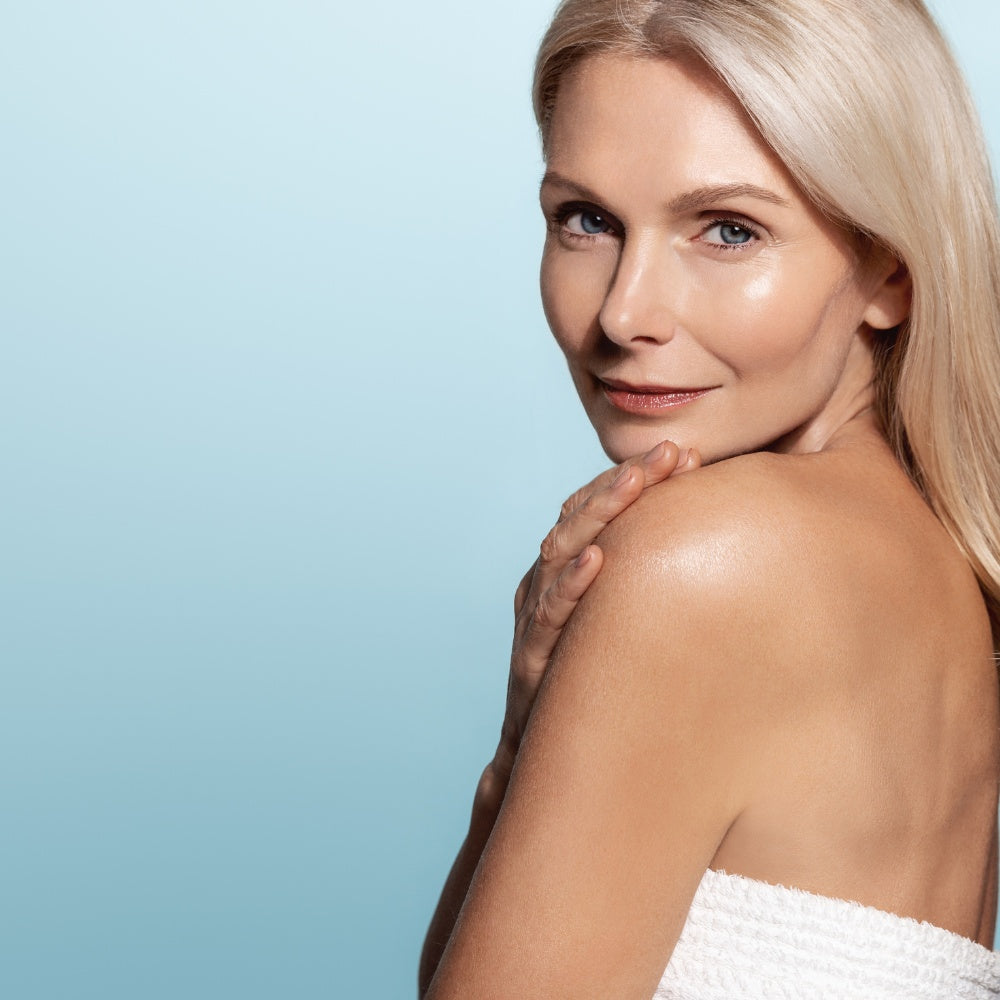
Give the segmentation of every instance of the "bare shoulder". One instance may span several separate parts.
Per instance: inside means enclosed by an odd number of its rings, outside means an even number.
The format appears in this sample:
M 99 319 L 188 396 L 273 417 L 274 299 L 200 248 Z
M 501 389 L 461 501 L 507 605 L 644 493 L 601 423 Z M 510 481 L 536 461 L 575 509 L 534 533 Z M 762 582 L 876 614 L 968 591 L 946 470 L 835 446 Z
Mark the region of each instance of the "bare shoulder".
M 703 554 L 696 568 L 717 578 L 752 570 L 757 577 L 764 561 L 777 558 L 784 573 L 823 555 L 824 548 L 837 552 L 854 532 L 858 516 L 855 485 L 837 477 L 841 470 L 828 465 L 818 456 L 791 456 L 757 453 L 733 458 L 669 480 L 651 489 L 601 534 L 601 545 L 607 551 L 635 554 L 637 550 L 655 548 L 663 557 L 689 564 L 700 548 Z
M 687 610 L 715 615 L 715 626 L 724 627 L 734 614 L 740 619 L 748 611 L 780 608 L 791 595 L 788 589 L 828 579 L 829 563 L 840 554 L 853 535 L 844 516 L 845 496 L 837 495 L 834 476 L 826 470 L 779 455 L 755 454 L 730 459 L 667 481 L 651 489 L 602 533 L 599 542 L 605 553 L 609 592 L 625 589 L 655 601 L 661 588 L 687 599 Z
M 725 828 L 713 847 L 712 866 L 841 898 L 853 899 L 975 936 L 981 914 L 970 905 L 995 860 L 997 685 L 988 617 L 971 568 L 897 464 L 876 450 L 798 456 L 759 454 L 728 460 L 652 487 L 599 536 L 605 565 L 568 624 L 552 663 L 553 697 L 571 688 L 574 698 L 548 701 L 575 722 L 590 699 L 607 712 L 600 724 L 589 722 L 588 734 L 605 752 L 607 739 L 631 719 L 617 757 L 655 760 L 661 774 L 693 773 L 689 802 L 701 803 L 695 783 L 705 782 L 719 798 L 709 833 Z M 972 855 L 979 867 L 949 862 Z
M 747 712 L 775 720 L 775 711 L 795 711 L 784 679 L 812 660 L 805 645 L 822 648 L 836 630 L 823 599 L 831 590 L 822 552 L 838 550 L 821 511 L 817 511 L 811 477 L 777 455 L 750 455 L 718 463 L 654 486 L 603 531 L 598 541 L 605 558 L 602 571 L 580 603 L 557 646 L 553 675 L 567 669 L 590 672 L 594 683 L 623 681 L 652 703 L 676 705 L 692 712 L 691 697 L 703 699 L 704 716 L 719 739 L 718 724 L 743 722 Z M 755 733 L 743 725 L 741 754 L 753 743 Z
M 685 616 L 716 649 L 751 651 L 771 664 L 824 662 L 849 667 L 906 658 L 913 664 L 926 656 L 928 636 L 953 643 L 956 622 L 964 622 L 964 633 L 983 637 L 988 629 L 974 576 L 963 557 L 902 472 L 891 460 L 861 461 L 847 453 L 791 456 L 760 453 L 727 460 L 655 486 L 604 531 L 599 541 L 607 559 L 592 600 L 621 614 L 625 603 L 640 608 L 638 620 L 653 623 L 667 611 Z

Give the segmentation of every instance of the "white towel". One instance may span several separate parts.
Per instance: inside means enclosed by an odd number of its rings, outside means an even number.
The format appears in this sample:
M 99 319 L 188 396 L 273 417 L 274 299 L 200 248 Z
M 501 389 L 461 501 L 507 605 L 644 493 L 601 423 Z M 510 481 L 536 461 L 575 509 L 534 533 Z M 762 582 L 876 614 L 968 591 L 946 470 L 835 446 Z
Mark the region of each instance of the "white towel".
M 852 902 L 709 870 L 698 887 L 685 926 L 653 1000 L 920 1000 L 986 1000 L 1000 997 L 1000 954 L 945 929 Z

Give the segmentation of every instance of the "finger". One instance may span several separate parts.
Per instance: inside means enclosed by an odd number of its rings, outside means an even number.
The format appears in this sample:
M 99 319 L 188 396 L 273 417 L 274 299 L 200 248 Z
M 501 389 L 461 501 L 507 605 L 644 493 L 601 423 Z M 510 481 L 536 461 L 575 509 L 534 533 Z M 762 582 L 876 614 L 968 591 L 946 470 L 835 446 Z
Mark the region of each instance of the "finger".
M 615 518 L 640 496 L 645 486 L 645 477 L 642 469 L 636 466 L 626 466 L 611 484 L 593 495 L 564 520 L 556 524 L 542 542 L 538 561 L 531 587 L 531 594 L 540 595 L 552 587 L 563 569 L 581 554 Z
M 592 545 L 586 547 L 558 576 L 552 585 L 540 597 L 517 651 L 515 668 L 521 680 L 531 684 L 540 680 L 559 636 L 579 601 L 598 575 L 603 564 L 603 554 L 599 547 Z
M 516 590 L 514 600 L 514 609 L 515 617 L 520 615 L 530 590 L 535 571 L 537 564 L 537 560 L 529 569 L 522 578 Z
M 515 595 L 515 638 L 519 643 L 530 624 L 534 609 L 531 605 L 531 594 L 543 595 L 569 563 L 585 550 L 586 546 L 593 542 L 604 528 L 639 496 L 645 488 L 681 472 L 689 471 L 701 467 L 701 457 L 696 448 L 681 449 L 673 442 L 665 440 L 643 455 L 606 470 L 571 496 L 564 504 L 559 520 L 543 541 L 539 558 L 522 579 Z M 528 613 L 522 614 L 527 605 Z
M 576 491 L 562 504 L 558 521 L 560 521 L 571 515 L 580 505 L 596 492 L 609 486 L 625 468 L 632 464 L 634 460 L 629 460 L 606 470 Z
M 701 468 L 702 464 L 702 459 L 699 451 L 695 448 L 687 449 L 687 454 L 683 457 L 683 461 L 679 461 L 677 466 L 673 473 L 675 475 Z
M 610 487 L 624 470 L 633 466 L 639 466 L 643 472 L 646 486 L 659 482 L 668 477 L 688 459 L 689 449 L 681 449 L 672 441 L 664 440 L 642 456 L 638 456 L 605 471 L 566 500 L 561 508 L 559 521 L 565 520 L 577 510 L 591 497 L 601 490 Z
M 677 446 L 670 442 L 662 442 L 634 463 L 626 463 L 611 482 L 588 497 L 566 517 L 557 523 L 542 542 L 539 559 L 533 583 L 533 591 L 543 593 L 569 561 L 577 557 L 587 545 L 594 541 L 605 527 L 639 496 L 645 488 L 668 477 L 676 467 L 680 454 Z
M 542 541 L 531 589 L 534 594 L 541 595 L 551 587 L 565 567 L 583 552 L 615 517 L 640 495 L 644 486 L 643 473 L 634 466 L 625 466 L 611 484 L 599 490 L 588 498 L 566 518 L 555 525 Z
M 638 459 L 636 463 L 642 471 L 644 476 L 644 486 L 652 485 L 667 478 L 680 468 L 689 460 L 690 450 L 680 448 L 672 441 L 664 440 Z

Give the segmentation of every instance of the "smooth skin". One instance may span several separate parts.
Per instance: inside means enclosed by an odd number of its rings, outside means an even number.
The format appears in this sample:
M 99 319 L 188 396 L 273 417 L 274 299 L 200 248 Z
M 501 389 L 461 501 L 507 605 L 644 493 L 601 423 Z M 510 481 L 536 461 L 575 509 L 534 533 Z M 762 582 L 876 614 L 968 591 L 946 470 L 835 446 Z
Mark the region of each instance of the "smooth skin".
M 527 707 L 509 698 L 505 733 L 522 731 L 496 818 L 483 820 L 459 915 L 426 993 L 427 998 L 649 998 L 678 938 L 696 888 L 707 866 L 846 899 L 933 923 L 989 945 L 995 913 L 1000 707 L 989 622 L 976 580 L 965 560 L 897 463 L 873 414 L 873 341 L 907 316 L 910 285 L 900 265 L 838 229 L 810 205 L 727 92 L 697 62 L 602 55 L 585 59 L 564 77 L 552 123 L 542 205 L 549 225 L 541 277 L 546 314 L 601 443 L 616 461 L 667 438 L 700 451 L 707 467 L 649 486 L 600 532 L 603 566 L 583 590 L 568 587 L 560 616 L 581 596 L 541 672 L 537 695 Z M 621 387 L 700 393 L 681 406 L 620 407 Z
M 564 501 L 557 523 L 542 542 L 538 558 L 522 579 L 514 597 L 515 629 L 508 686 L 507 710 L 496 752 L 482 774 L 475 794 L 469 831 L 450 872 L 426 936 L 419 969 L 419 995 L 423 997 L 436 970 L 468 891 L 469 885 L 502 806 L 528 717 L 558 638 L 583 594 L 597 577 L 603 563 L 603 551 L 594 543 L 604 529 L 647 489 L 670 476 L 700 468 L 700 456 L 694 448 L 681 451 L 671 442 L 664 440 L 639 457 L 607 470 Z

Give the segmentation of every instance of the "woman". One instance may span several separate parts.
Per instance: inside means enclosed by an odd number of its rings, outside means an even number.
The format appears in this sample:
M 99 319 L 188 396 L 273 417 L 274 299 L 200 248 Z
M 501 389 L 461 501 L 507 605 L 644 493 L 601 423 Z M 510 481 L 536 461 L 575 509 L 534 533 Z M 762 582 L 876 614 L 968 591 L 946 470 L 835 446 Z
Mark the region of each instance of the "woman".
M 420 978 L 429 997 L 1000 997 L 1000 960 L 989 951 L 996 909 L 1000 709 L 993 639 L 1000 609 L 1000 375 L 997 222 L 990 176 L 971 103 L 937 29 L 918 0 L 565 0 L 543 41 L 536 69 L 535 102 L 547 163 L 540 196 L 548 227 L 541 274 L 545 313 L 604 448 L 615 461 L 650 450 L 572 498 L 520 592 L 508 708 L 498 752 L 479 785 L 470 829 L 430 928 Z

